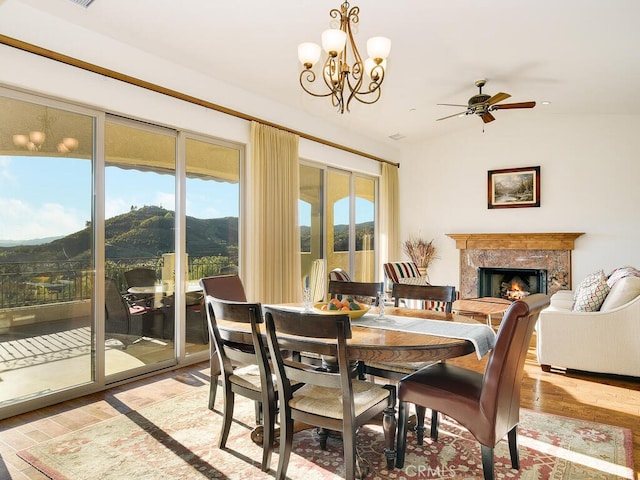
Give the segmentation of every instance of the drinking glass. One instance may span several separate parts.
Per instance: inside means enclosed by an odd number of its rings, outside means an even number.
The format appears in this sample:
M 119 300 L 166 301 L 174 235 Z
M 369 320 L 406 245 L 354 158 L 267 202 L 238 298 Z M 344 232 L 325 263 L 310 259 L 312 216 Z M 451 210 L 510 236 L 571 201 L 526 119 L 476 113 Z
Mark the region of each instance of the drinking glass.
M 378 292 L 377 296 L 378 310 L 379 311 L 378 315 L 377 320 L 381 320 L 385 319 L 385 312 L 386 292 L 384 291 L 380 291 L 382 292 Z

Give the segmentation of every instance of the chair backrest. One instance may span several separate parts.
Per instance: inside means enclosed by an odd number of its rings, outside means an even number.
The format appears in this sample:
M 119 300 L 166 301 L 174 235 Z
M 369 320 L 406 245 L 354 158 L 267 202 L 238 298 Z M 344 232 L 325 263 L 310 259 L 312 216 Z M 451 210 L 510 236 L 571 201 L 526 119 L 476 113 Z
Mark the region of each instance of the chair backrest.
M 285 402 L 291 398 L 293 392 L 291 382 L 295 381 L 303 383 L 341 389 L 343 401 L 343 418 L 346 430 L 354 424 L 354 404 L 351 374 L 347 354 L 347 340 L 351 338 L 351 324 L 348 314 L 329 315 L 296 311 L 270 306 L 264 306 L 267 340 L 277 379 L 281 402 Z M 330 348 L 326 343 L 306 343 L 300 346 L 299 350 L 321 354 L 335 356 L 338 363 L 338 372 L 328 372 L 309 365 L 291 360 L 284 360 L 280 351 L 285 349 L 298 350 L 297 345 L 289 343 L 292 339 L 287 339 L 287 343 L 282 343 L 283 337 L 291 335 L 319 339 L 335 339 Z
M 377 303 L 377 294 L 382 291 L 383 286 L 382 282 L 361 282 L 339 281 L 330 281 L 329 284 L 328 291 L 330 298 L 339 297 L 344 296 L 342 295 L 359 297 L 358 300 L 364 299 L 369 301 L 366 303 Z
M 341 268 L 335 268 L 329 272 L 329 281 L 337 281 L 348 282 L 352 281 L 348 273 Z
M 207 310 L 207 320 L 210 336 L 214 341 L 219 362 L 222 372 L 227 376 L 233 375 L 233 364 L 257 365 L 260 371 L 260 376 L 265 388 L 271 386 L 272 391 L 271 374 L 268 365 L 267 348 L 257 325 L 263 323 L 262 306 L 258 303 L 239 302 L 224 300 L 206 294 L 205 299 Z M 223 319 L 227 322 L 232 322 L 242 326 L 250 325 L 251 331 L 251 343 L 244 343 L 235 338 L 230 342 L 228 335 L 221 334 L 216 319 Z
M 106 333 L 115 333 L 128 334 L 130 319 L 128 311 L 128 307 L 119 290 L 116 280 L 107 276 L 105 279 L 105 308 L 106 312 L 105 329 Z
M 246 302 L 247 300 L 243 284 L 238 275 L 221 275 L 219 276 L 214 276 L 201 278 L 199 282 L 203 290 L 205 296 L 209 295 L 219 299 L 241 302 Z
M 388 280 L 392 283 L 400 283 L 401 279 L 412 278 L 416 278 L 421 277 L 417 265 L 413 262 L 390 262 L 383 265 L 385 274 Z
M 496 438 L 500 438 L 519 422 L 520 392 L 524 369 L 524 364 L 534 328 L 540 311 L 549 305 L 549 296 L 542 294 L 532 294 L 512 303 L 505 313 L 498 331 L 495 344 L 485 369 L 480 400 L 482 408 L 488 419 L 492 419 L 495 430 Z
M 131 287 L 148 286 L 154 286 L 157 279 L 156 271 L 153 269 L 141 267 L 123 272 L 128 286 Z
M 317 259 L 312 262 L 311 269 L 306 281 L 310 290 L 310 300 L 314 303 L 322 301 L 325 295 L 325 289 L 326 285 L 325 280 L 325 266 L 324 259 Z
M 440 310 L 451 314 L 453 302 L 456 300 L 456 291 L 454 286 L 413 285 L 398 283 L 393 283 L 392 294 L 394 300 L 394 304 L 397 308 L 401 299 L 420 300 L 425 301 L 425 308 L 433 310 Z

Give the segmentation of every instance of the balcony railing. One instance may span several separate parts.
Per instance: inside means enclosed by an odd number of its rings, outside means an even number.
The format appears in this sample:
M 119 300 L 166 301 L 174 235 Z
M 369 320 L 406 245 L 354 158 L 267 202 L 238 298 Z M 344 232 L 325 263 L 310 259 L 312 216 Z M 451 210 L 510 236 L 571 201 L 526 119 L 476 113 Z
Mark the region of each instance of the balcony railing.
M 41 261 L 37 262 L 24 262 L 0 263 L 0 309 L 10 308 L 88 299 L 92 298 L 95 269 L 86 262 L 80 261 Z M 152 258 L 124 258 L 107 260 L 105 264 L 105 275 L 116 280 L 122 292 L 127 288 L 123 273 L 131 268 L 144 267 L 155 269 L 160 280 L 163 266 L 163 257 Z M 237 259 L 219 256 L 207 257 L 190 257 L 188 261 L 189 279 L 197 279 L 208 276 L 227 273 L 236 269 Z

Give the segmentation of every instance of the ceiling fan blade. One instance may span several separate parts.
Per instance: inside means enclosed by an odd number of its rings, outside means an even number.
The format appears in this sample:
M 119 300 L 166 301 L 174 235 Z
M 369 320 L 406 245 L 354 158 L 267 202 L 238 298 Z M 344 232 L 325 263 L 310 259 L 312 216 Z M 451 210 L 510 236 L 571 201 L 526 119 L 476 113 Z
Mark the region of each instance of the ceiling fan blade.
M 511 95 L 503 92 L 499 92 L 491 97 L 487 102 L 488 105 L 492 105 L 496 103 L 504 100 L 510 97 L 511 97 Z
M 436 119 L 436 121 L 438 121 L 451 118 L 454 117 L 466 115 L 467 113 L 468 112 L 465 111 L 461 112 L 447 116 L 440 118 Z
M 527 102 L 513 103 L 507 104 L 493 105 L 491 110 L 496 109 L 504 109 L 525 108 L 531 108 L 535 107 L 536 103 L 535 101 L 529 101 L 531 102 Z
M 440 103 L 435 105 L 442 106 L 452 106 L 463 107 L 467 107 L 467 105 L 459 104 L 452 104 L 444 103 Z
M 487 112 L 483 114 L 482 113 L 481 117 L 484 123 L 488 123 L 494 121 L 495 119 L 495 118 L 491 113 Z

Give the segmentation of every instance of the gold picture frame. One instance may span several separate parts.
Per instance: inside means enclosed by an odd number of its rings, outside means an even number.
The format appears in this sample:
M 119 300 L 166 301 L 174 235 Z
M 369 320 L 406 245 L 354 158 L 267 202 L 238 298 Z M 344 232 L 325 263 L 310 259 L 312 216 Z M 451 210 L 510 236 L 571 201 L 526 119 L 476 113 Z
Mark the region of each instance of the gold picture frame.
M 488 171 L 488 209 L 507 208 L 515 208 L 536 207 L 540 207 L 540 166 L 533 167 L 515 168 Z

